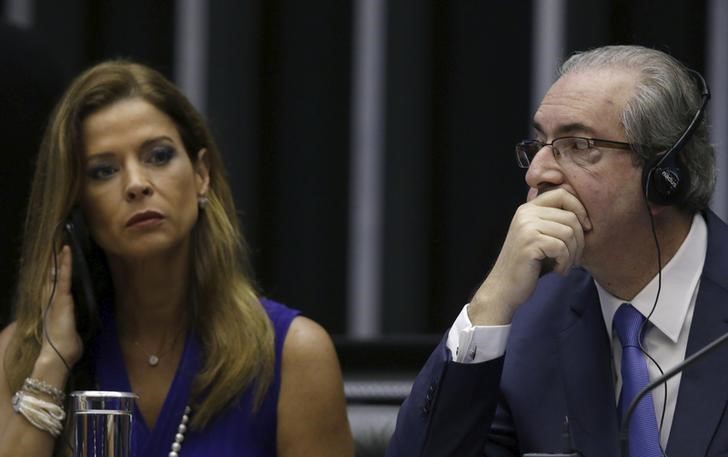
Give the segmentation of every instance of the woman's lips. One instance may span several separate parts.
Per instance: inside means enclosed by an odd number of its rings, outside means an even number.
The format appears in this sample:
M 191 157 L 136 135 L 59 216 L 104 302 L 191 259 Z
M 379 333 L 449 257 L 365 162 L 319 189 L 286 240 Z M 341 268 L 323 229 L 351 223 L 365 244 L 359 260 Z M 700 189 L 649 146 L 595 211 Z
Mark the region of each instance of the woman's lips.
M 163 215 L 158 212 L 154 211 L 144 211 L 134 214 L 127 222 L 125 227 L 138 226 L 146 226 L 155 224 L 162 221 L 164 219 Z

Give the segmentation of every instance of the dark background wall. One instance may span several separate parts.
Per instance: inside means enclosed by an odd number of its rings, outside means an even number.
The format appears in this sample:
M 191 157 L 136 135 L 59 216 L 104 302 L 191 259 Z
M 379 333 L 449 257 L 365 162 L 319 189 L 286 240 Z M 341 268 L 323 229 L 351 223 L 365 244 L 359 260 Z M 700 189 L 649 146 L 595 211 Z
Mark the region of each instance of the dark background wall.
M 444 331 L 487 272 L 498 251 L 515 208 L 524 200 L 526 189 L 512 153 L 514 143 L 529 135 L 534 15 L 536 1 L 483 1 L 393 0 L 386 3 L 385 113 L 383 226 L 380 306 L 383 335 L 438 333 Z M 349 224 L 352 63 L 355 2 L 342 0 L 244 0 L 208 2 L 205 112 L 225 156 L 260 287 L 266 295 L 301 309 L 336 335 L 346 334 Z M 10 319 L 9 301 L 16 268 L 19 230 L 37 138 L 49 110 L 68 79 L 90 64 L 112 57 L 127 57 L 149 64 L 174 79 L 176 22 L 181 2 L 132 0 L 70 1 L 35 0 L 32 4 L 32 22 L 25 30 L 4 28 L 0 46 L 0 125 L 2 206 L 3 214 L 0 254 L 0 324 Z M 666 50 L 699 71 L 705 70 L 706 1 L 594 0 L 589 2 L 565 0 L 564 53 L 608 43 L 638 43 Z M 10 0 L 0 1 L 7 23 Z

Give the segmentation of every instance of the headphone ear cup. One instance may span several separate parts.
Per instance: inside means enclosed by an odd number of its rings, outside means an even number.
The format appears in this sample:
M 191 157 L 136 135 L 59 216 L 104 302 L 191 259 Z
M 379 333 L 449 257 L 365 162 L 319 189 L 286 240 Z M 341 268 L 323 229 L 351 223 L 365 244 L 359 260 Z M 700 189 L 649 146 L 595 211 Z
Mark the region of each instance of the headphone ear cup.
M 677 194 L 680 183 L 680 177 L 679 170 L 675 168 L 665 168 L 657 167 L 653 173 L 653 181 L 655 186 L 655 190 L 662 196 L 667 199 L 673 199 Z
M 642 185 L 644 194 L 648 202 L 661 205 L 673 205 L 682 202 L 690 187 L 690 175 L 681 165 L 680 161 L 677 157 L 678 152 L 682 150 L 702 121 L 705 108 L 710 97 L 710 91 L 703 77 L 697 72 L 687 69 L 689 73 L 695 77 L 698 83 L 702 99 L 700 106 L 685 129 L 672 146 L 665 151 L 663 155 L 655 158 L 644 165 L 642 176 Z
M 687 188 L 687 184 L 684 180 L 681 170 L 678 166 L 661 167 L 652 165 L 650 167 L 646 167 L 643 172 L 643 187 L 647 198 L 650 203 L 666 206 L 678 203 L 683 194 L 683 190 Z

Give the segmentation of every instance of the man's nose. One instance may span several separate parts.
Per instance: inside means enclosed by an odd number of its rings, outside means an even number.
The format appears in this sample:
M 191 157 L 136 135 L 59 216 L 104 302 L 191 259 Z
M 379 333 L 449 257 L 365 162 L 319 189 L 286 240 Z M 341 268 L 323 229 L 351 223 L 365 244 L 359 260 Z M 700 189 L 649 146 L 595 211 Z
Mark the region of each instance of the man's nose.
M 544 185 L 559 185 L 563 183 L 564 177 L 561 167 L 556 160 L 552 145 L 544 145 L 534 156 L 531 161 L 526 173 L 526 181 L 530 188 L 538 188 Z

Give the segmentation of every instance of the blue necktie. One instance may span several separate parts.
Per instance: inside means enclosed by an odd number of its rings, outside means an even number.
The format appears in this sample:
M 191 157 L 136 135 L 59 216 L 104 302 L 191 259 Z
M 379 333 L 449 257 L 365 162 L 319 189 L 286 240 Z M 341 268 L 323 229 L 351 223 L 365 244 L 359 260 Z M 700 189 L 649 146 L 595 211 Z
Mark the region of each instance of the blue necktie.
M 649 383 L 647 366 L 644 356 L 640 348 L 640 330 L 645 319 L 631 304 L 624 303 L 617 311 L 614 317 L 613 324 L 622 345 L 621 372 L 622 378 L 622 389 L 618 406 L 621 421 L 635 396 Z M 629 432 L 629 457 L 659 457 L 663 455 L 660 448 L 658 431 L 652 395 L 647 393 L 638 403 L 630 419 Z

